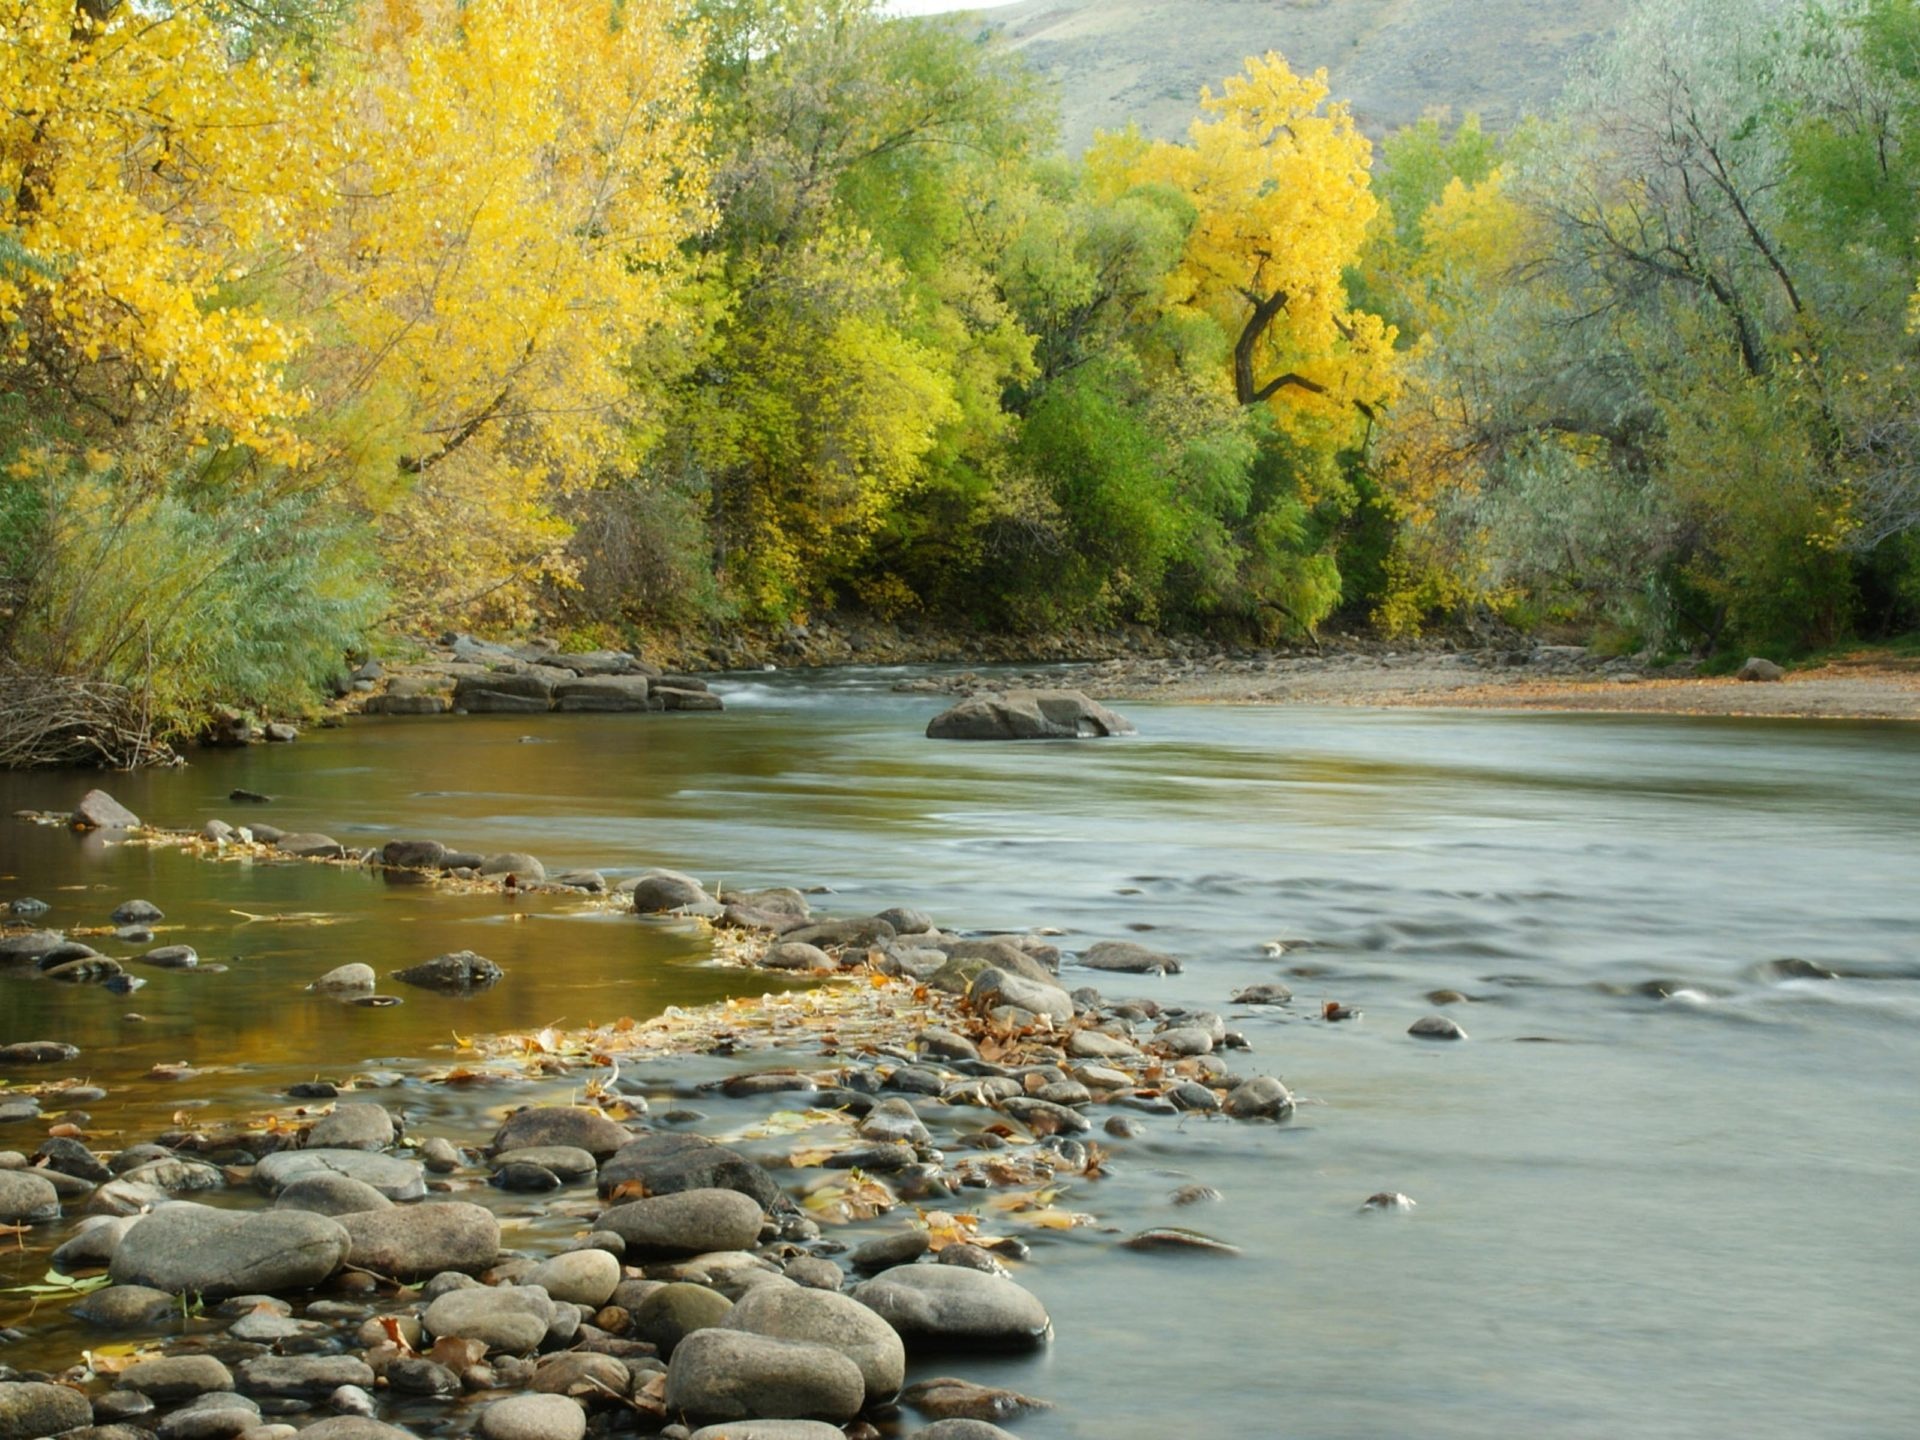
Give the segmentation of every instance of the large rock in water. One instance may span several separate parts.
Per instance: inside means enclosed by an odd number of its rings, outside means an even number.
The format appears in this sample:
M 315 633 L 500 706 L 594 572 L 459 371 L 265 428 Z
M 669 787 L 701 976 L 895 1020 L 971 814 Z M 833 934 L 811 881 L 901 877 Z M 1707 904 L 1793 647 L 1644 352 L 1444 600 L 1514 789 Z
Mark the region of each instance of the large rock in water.
M 35 1440 L 87 1425 L 93 1416 L 86 1394 L 70 1387 L 47 1383 L 0 1381 L 0 1440 Z
M 744 1250 L 758 1241 L 763 1219 L 762 1207 L 757 1201 L 735 1190 L 703 1188 L 650 1197 L 611 1207 L 600 1216 L 596 1227 L 619 1235 L 625 1243 L 628 1256 L 637 1259 L 677 1258 L 721 1251 Z
M 597 1183 L 598 1193 L 606 1198 L 626 1182 L 637 1182 L 646 1196 L 663 1196 L 690 1190 L 714 1188 L 738 1191 L 755 1201 L 762 1209 L 771 1209 L 783 1200 L 780 1187 L 763 1167 L 727 1147 L 693 1134 L 650 1133 L 633 1140 L 602 1164 Z
M 114 1253 L 109 1272 L 114 1284 L 142 1285 L 176 1294 L 197 1293 L 209 1298 L 310 1288 L 324 1281 L 344 1262 L 351 1246 L 349 1234 L 332 1219 L 305 1211 L 281 1210 L 245 1213 L 182 1202 L 165 1206 L 142 1218 L 125 1233 Z
M 18 1171 L 0 1171 L 0 1222 L 34 1224 L 58 1219 L 61 1210 L 59 1194 L 54 1185 L 41 1174 Z
M 562 1107 L 542 1106 L 523 1109 L 508 1117 L 493 1136 L 490 1148 L 497 1154 L 539 1147 L 569 1147 L 584 1151 L 597 1159 L 604 1159 L 634 1140 L 632 1133 L 597 1110 L 584 1107 Z
M 877 1313 L 848 1296 L 780 1280 L 756 1286 L 740 1298 L 723 1322 L 724 1327 L 776 1338 L 825 1345 L 852 1360 L 862 1372 L 867 1407 L 891 1400 L 904 1381 L 905 1351 L 899 1335 Z
M 1136 733 L 1133 724 L 1076 690 L 1015 690 L 970 696 L 930 721 L 926 733 L 929 738 L 968 740 L 1002 740 L 1092 738 Z
M 846 1422 L 859 1413 L 866 1387 L 855 1362 L 828 1346 L 787 1341 L 732 1330 L 706 1329 L 690 1334 L 676 1347 L 669 1365 L 665 1399 L 668 1410 L 697 1422 L 722 1422 L 763 1418 L 815 1418 Z
M 503 977 L 504 971 L 494 962 L 468 949 L 441 955 L 393 973 L 393 978 L 407 984 L 444 993 L 462 993 L 491 987 Z
M 274 1197 L 300 1176 L 329 1171 L 363 1181 L 390 1199 L 401 1202 L 421 1199 L 426 1193 L 423 1167 L 417 1162 L 379 1153 L 341 1149 L 309 1149 L 277 1152 L 263 1158 L 255 1168 L 252 1181 L 262 1192 Z
M 474 1274 L 491 1267 L 499 1258 L 500 1226 L 491 1210 L 464 1201 L 418 1203 L 343 1216 L 337 1221 L 352 1239 L 347 1263 L 387 1276 L 408 1279 L 452 1271 Z
M 624 675 L 586 678 L 561 683 L 554 691 L 555 708 L 564 712 L 643 712 L 651 708 L 665 708 L 652 705 L 649 696 L 649 682 L 645 676 Z
M 85 795 L 71 814 L 70 823 L 76 829 L 138 829 L 141 824 L 139 817 L 115 800 L 103 790 L 95 789 Z
M 895 1267 L 854 1288 L 852 1298 L 870 1308 L 895 1329 L 913 1349 L 966 1348 L 1013 1349 L 1043 1344 L 1050 1332 L 1050 1319 L 1039 1299 L 1009 1279 L 956 1266 L 909 1264 Z

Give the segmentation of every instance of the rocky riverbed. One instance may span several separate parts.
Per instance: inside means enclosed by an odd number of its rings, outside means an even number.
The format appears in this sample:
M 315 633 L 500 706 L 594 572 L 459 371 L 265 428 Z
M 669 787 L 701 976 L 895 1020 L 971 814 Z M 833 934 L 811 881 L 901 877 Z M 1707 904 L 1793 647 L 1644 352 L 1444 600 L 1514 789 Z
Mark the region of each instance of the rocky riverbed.
M 1284 983 L 1245 988 L 1206 1010 L 1066 986 L 1055 936 L 957 934 L 913 909 L 827 918 L 799 889 L 714 890 L 679 872 L 652 869 L 610 887 L 597 870 L 551 875 L 528 853 L 469 854 L 438 840 L 399 838 L 373 849 L 210 818 L 198 832 L 153 830 L 98 791 L 60 821 L 214 860 L 385 867 L 452 890 L 561 891 L 641 923 L 708 924 L 716 957 L 816 982 L 788 993 L 576 1029 L 457 1038 L 453 1053 L 417 1062 L 425 1084 L 500 1093 L 499 1126 L 484 1144 L 459 1146 L 382 1100 L 395 1076 L 354 1073 L 299 1084 L 249 1121 L 116 1137 L 90 1132 L 83 1058 L 57 1037 L 8 1037 L 6 1122 L 39 1141 L 0 1153 L 0 1221 L 51 1256 L 46 1288 L 5 1318 L 20 1350 L 60 1311 L 100 1338 L 61 1362 L 0 1372 L 0 1440 L 57 1434 L 100 1440 L 281 1440 L 477 1434 L 492 1440 L 577 1440 L 586 1434 L 785 1440 L 913 1434 L 919 1440 L 993 1440 L 1046 1400 L 967 1379 L 968 1357 L 1047 1345 L 1050 1292 L 1071 1277 L 1046 1269 L 1029 1241 L 1054 1230 L 1101 1230 L 1099 1184 L 1164 1125 L 1285 1123 L 1297 1103 L 1289 1085 L 1254 1064 L 1230 1014 L 1292 1002 Z M 32 902 L 20 896 L 0 961 L 57 980 L 131 989 L 139 977 L 69 933 L 32 929 Z M 1235 1252 L 1232 1236 L 1158 1225 L 1109 1242 L 1166 1257 L 1168 1281 Z M 513 982 L 484 957 L 459 951 L 394 974 L 408 1000 Z M 1082 970 L 1145 978 L 1180 969 L 1180 958 L 1130 941 L 1103 941 L 1072 956 Z M 369 967 L 350 963 L 311 977 L 316 993 L 346 1004 L 396 1004 Z M 1460 1026 L 1437 1012 L 1413 1026 L 1406 1045 L 1465 1039 Z M 121 933 L 162 919 L 164 904 L 128 901 L 113 918 Z M 189 946 L 150 949 L 146 965 L 198 966 Z M 1219 1192 L 1193 1183 L 1173 1198 L 1199 1216 Z M 906 1366 L 954 1370 L 905 1387 Z M 1382 1194 L 1354 1204 L 1396 1210 L 1406 1197 Z

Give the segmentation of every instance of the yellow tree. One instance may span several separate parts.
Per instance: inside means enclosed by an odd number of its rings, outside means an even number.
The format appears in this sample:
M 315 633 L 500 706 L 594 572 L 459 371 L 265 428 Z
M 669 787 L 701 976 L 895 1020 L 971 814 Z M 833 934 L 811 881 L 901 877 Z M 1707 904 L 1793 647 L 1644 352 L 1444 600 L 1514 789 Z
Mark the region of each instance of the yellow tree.
M 634 346 L 668 318 L 677 247 L 704 219 L 705 191 L 693 92 L 698 56 L 662 0 L 371 0 L 334 65 L 335 114 L 330 204 L 317 225 L 303 273 L 320 345 L 308 373 L 338 466 L 357 468 L 388 512 L 386 534 L 405 603 L 449 615 L 482 601 L 511 616 L 529 581 L 555 573 L 566 531 L 552 507 L 555 494 L 591 481 L 620 438 L 619 409 L 631 394 L 623 370 Z
M 316 174 L 310 129 L 286 122 L 291 77 L 264 59 L 233 63 L 224 36 L 198 6 L 138 7 L 113 0 L 0 0 L 0 388 L 24 395 L 42 420 L 55 409 L 67 417 L 66 435 L 91 443 L 160 415 L 192 443 L 211 438 L 289 460 L 301 451 L 286 422 L 303 404 L 281 381 L 282 368 L 298 346 L 297 331 L 234 294 L 259 252 L 285 237 L 290 198 Z
M 1184 144 L 1146 141 L 1135 132 L 1099 137 L 1088 159 L 1091 174 L 1109 199 L 1139 186 L 1168 186 L 1184 197 L 1195 212 L 1182 258 L 1170 280 L 1169 302 L 1211 316 L 1230 339 L 1232 392 L 1242 405 L 1270 405 L 1281 424 L 1303 438 L 1343 439 L 1394 395 L 1393 330 L 1380 319 L 1349 304 L 1343 273 L 1355 261 L 1378 207 L 1369 184 L 1371 148 L 1344 104 L 1329 103 L 1324 71 L 1297 76 L 1279 55 L 1247 60 L 1245 74 L 1227 79 L 1221 93 L 1203 92 L 1202 111 Z

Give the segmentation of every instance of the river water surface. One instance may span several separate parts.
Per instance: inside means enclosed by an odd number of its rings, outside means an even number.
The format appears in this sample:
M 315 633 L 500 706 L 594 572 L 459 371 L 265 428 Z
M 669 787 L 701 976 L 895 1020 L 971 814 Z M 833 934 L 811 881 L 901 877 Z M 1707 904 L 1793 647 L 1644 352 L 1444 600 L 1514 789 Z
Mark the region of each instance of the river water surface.
M 158 825 L 259 818 L 369 846 L 401 834 L 621 873 L 661 863 L 725 883 L 827 885 L 833 914 L 915 904 L 952 929 L 1061 928 L 1069 952 L 1101 939 L 1135 938 L 1183 957 L 1186 973 L 1156 981 L 1064 971 L 1069 983 L 1221 1009 L 1254 1046 L 1233 1068 L 1282 1075 L 1304 1103 L 1289 1125 L 1150 1120 L 1142 1140 L 1115 1142 L 1111 1178 L 1079 1184 L 1061 1203 L 1097 1214 L 1101 1227 L 1040 1235 L 1019 1277 L 1050 1305 L 1058 1338 L 1038 1357 L 937 1367 L 1054 1400 L 1011 1427 L 1034 1440 L 1155 1440 L 1175 1436 L 1897 1437 L 1920 1426 L 1920 731 L 1899 725 L 1134 705 L 1139 739 L 1051 746 L 939 745 L 920 734 L 939 700 L 889 693 L 890 671 L 724 681 L 725 715 L 361 720 L 288 746 L 199 755 L 187 770 L 109 779 L 115 795 Z M 210 1119 L 266 1108 L 291 1079 L 450 1063 L 449 1035 L 639 1016 L 777 982 L 705 965 L 697 933 L 539 899 L 450 896 L 328 866 L 222 865 L 0 821 L 0 899 L 37 894 L 57 927 L 98 924 L 118 901 L 141 894 L 167 910 L 166 932 L 225 973 L 152 972 L 136 996 L 0 978 L 0 1041 L 52 1038 L 84 1047 L 75 1068 L 112 1093 L 88 1109 L 99 1150 L 152 1137 L 187 1103 Z M 331 965 L 365 959 L 381 972 L 462 946 L 498 960 L 509 978 L 482 997 L 368 1009 L 316 1001 L 300 988 Z M 390 1097 L 419 1132 L 482 1137 L 507 1098 L 405 1082 Z M 1173 1258 L 1116 1249 L 1119 1234 L 1173 1222 L 1241 1246 L 1237 1260 Z M 91 778 L 0 775 L 0 809 L 69 809 Z M 90 1340 L 47 1305 L 28 1318 L 0 1303 L 42 1365 Z M 1424 1044 L 1404 1034 L 1438 988 L 1461 990 L 1466 1044 Z M 1229 1007 L 1230 992 L 1263 979 L 1291 984 L 1297 1001 L 1282 1011 Z M 45 1256 L 30 1244 L 0 1260 L 0 1285 L 38 1278 Z M 153 1064 L 222 1067 L 183 1087 L 144 1079 Z M 1219 1203 L 1175 1210 L 1170 1192 L 1194 1181 L 1219 1188 Z M 1417 1200 L 1404 1216 L 1358 1212 L 1379 1189 Z M 0 1148 L 38 1144 L 31 1124 L 0 1128 Z M 228 803 L 236 785 L 276 797 L 265 810 Z M 1360 1009 L 1357 1022 L 1322 1024 L 1324 999 Z

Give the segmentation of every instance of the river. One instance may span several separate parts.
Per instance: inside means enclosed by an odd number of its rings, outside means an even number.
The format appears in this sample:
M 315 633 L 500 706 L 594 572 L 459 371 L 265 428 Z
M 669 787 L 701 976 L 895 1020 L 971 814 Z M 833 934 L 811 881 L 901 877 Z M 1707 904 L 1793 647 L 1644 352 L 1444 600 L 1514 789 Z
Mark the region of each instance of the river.
M 1044 1354 L 958 1368 L 1056 1402 L 1011 1426 L 1033 1440 L 1150 1440 L 1196 1432 L 1228 1436 L 1887 1437 L 1911 1434 L 1920 1408 L 1920 887 L 1920 730 L 1896 724 L 1133 705 L 1138 739 L 1035 746 L 936 744 L 920 734 L 938 699 L 890 693 L 893 671 L 724 679 L 725 715 L 363 720 L 283 746 L 198 755 L 189 769 L 109 778 L 108 789 L 153 823 L 193 827 L 209 815 L 323 830 L 351 846 L 416 835 L 622 873 L 661 863 L 727 883 L 820 885 L 834 914 L 914 904 L 954 929 L 1061 928 L 1066 949 L 1131 937 L 1183 957 L 1185 973 L 1152 981 L 1068 971 L 1069 982 L 1223 1009 L 1254 1047 L 1234 1068 L 1282 1075 L 1303 1101 L 1292 1123 L 1158 1122 L 1062 1202 L 1098 1215 L 1101 1227 L 1041 1235 L 1019 1277 L 1050 1305 L 1058 1337 Z M 225 973 L 152 972 L 137 995 L 0 978 L 0 1040 L 52 1038 L 84 1047 L 76 1068 L 112 1093 L 88 1108 L 98 1150 L 151 1137 L 189 1098 L 211 1118 L 265 1108 L 292 1079 L 450 1063 L 449 1035 L 642 1015 L 776 982 L 704 965 L 698 934 L 547 900 L 452 896 L 327 866 L 223 865 L 11 823 L 0 829 L 0 900 L 30 893 L 53 904 L 49 925 L 99 924 L 118 901 L 140 894 L 166 909 L 168 932 Z M 482 997 L 371 1009 L 315 1001 L 300 988 L 330 965 L 364 959 L 381 972 L 462 946 L 500 962 L 509 978 Z M 478 1138 L 504 1098 L 409 1083 L 399 1094 L 415 1129 Z M 1117 1233 L 1173 1222 L 1241 1246 L 1234 1261 L 1143 1255 L 1115 1248 Z M 91 777 L 0 775 L 0 808 L 69 809 Z M 1464 991 L 1465 1044 L 1425 1044 L 1404 1034 L 1439 987 Z M 1230 992 L 1261 980 L 1285 980 L 1298 998 L 1282 1011 L 1228 1007 Z M 85 1344 L 48 1307 L 28 1320 L 0 1305 L 41 1347 Z M 38 1278 L 45 1257 L 30 1244 L 0 1261 L 0 1285 Z M 178 1060 L 219 1069 L 186 1087 L 146 1080 L 150 1066 Z M 1219 1203 L 1175 1210 L 1167 1196 L 1190 1181 L 1218 1187 Z M 1380 1189 L 1414 1197 L 1410 1214 L 1361 1214 Z M 228 802 L 236 785 L 276 797 L 262 810 Z M 1344 1025 L 1317 1019 L 1325 999 L 1363 1012 Z M 38 1143 L 14 1125 L 0 1147 Z

